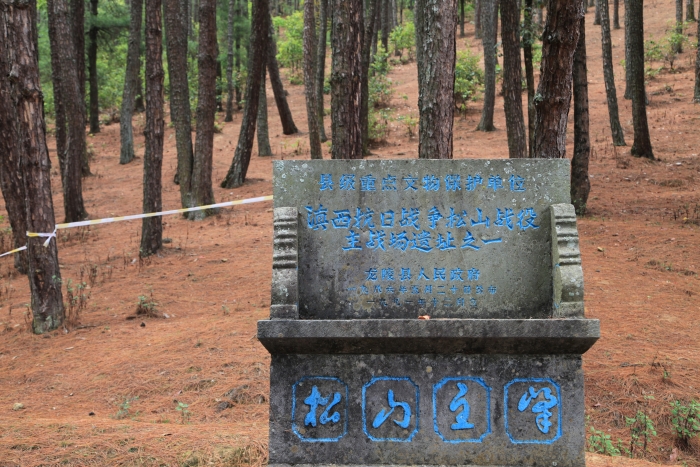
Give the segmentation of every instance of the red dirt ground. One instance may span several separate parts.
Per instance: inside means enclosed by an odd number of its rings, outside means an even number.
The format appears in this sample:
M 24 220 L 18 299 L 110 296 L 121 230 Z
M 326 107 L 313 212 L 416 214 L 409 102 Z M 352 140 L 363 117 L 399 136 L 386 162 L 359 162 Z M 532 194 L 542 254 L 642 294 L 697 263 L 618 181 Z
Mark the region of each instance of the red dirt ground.
M 270 292 L 272 219 L 270 202 L 223 210 L 219 215 L 201 222 L 187 222 L 176 216 L 165 217 L 165 236 L 171 239 L 160 255 L 144 261 L 138 260 L 140 222 L 126 222 L 60 232 L 58 242 L 64 285 L 72 287 L 85 280 L 89 296 L 75 329 L 35 337 L 27 331 L 26 312 L 29 297 L 27 280 L 13 271 L 11 258 L 0 261 L 0 465 L 241 465 L 266 463 L 269 356 L 256 339 L 256 321 L 267 318 Z M 631 433 L 624 420 L 642 409 L 652 418 L 659 435 L 651 438 L 644 460 L 588 454 L 589 466 L 644 466 L 647 462 L 700 465 L 700 444 L 696 438 L 688 450 L 674 450 L 669 402 L 697 398 L 700 387 L 698 337 L 700 330 L 699 279 L 700 168 L 697 106 L 692 104 L 695 49 L 687 45 L 674 73 L 663 72 L 648 83 L 651 136 L 658 162 L 632 159 L 628 148 L 611 147 L 600 54 L 600 34 L 590 11 L 587 18 L 592 142 L 592 190 L 588 215 L 578 220 L 586 287 L 586 316 L 601 320 L 602 338 L 584 357 L 587 424 L 629 444 Z M 85 179 L 84 194 L 91 219 L 141 212 L 142 159 L 120 167 L 117 124 L 88 139 L 95 153 L 91 168 L 95 175 Z M 272 98 L 268 100 L 274 158 L 253 157 L 246 186 L 232 191 L 214 187 L 217 202 L 271 194 L 271 160 L 309 157 L 306 134 L 283 137 Z M 455 118 L 455 158 L 503 158 L 508 156 L 502 101 L 497 98 L 496 133 L 475 132 L 482 102 L 472 103 L 465 118 Z M 416 66 L 412 63 L 394 67 L 390 75 L 397 87 L 393 101 L 394 117 L 417 113 Z M 373 149 L 372 158 L 416 158 L 417 138 L 408 138 L 405 127 L 395 119 L 386 144 Z M 231 162 L 240 124 L 240 114 L 215 137 L 214 180 L 219 183 Z M 662 37 L 673 18 L 673 0 L 646 1 L 647 36 Z M 167 128 L 164 173 L 164 209 L 179 208 L 178 188 L 172 183 L 176 162 L 174 132 Z M 297 125 L 305 132 L 306 124 L 302 86 L 288 86 L 290 103 Z M 619 94 L 623 89 L 623 30 L 612 32 Z M 158 318 L 134 317 L 140 298 L 157 303 Z M 628 144 L 632 142 L 630 101 L 621 100 L 621 114 Z M 57 220 L 62 222 L 60 178 L 55 170 L 52 179 Z M 468 37 L 459 40 L 459 47 L 478 46 L 470 27 Z M 217 413 L 216 406 L 235 398 L 231 407 Z M 135 119 L 138 134 L 143 127 L 143 114 Z M 9 235 L 5 232 L 2 251 L 9 250 Z M 138 137 L 137 151 L 143 153 L 143 136 Z M 50 139 L 51 155 L 55 161 L 55 142 Z M 188 404 L 184 412 L 176 410 L 179 403 Z M 236 396 L 224 394 L 237 387 Z

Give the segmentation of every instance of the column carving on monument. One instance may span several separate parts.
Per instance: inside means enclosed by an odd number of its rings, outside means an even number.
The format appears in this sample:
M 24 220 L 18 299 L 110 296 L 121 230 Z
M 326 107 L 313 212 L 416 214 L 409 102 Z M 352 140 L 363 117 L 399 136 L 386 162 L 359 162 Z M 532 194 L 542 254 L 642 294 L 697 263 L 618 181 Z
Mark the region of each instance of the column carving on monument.
M 280 207 L 274 209 L 273 218 L 274 229 L 273 254 L 273 265 L 270 319 L 298 319 L 298 210 L 294 207 Z
M 552 222 L 552 244 L 553 286 L 553 316 L 559 318 L 580 318 L 584 316 L 584 305 L 583 300 L 584 294 L 583 275 L 579 245 L 579 241 L 574 206 L 570 204 L 556 204 L 550 206 Z

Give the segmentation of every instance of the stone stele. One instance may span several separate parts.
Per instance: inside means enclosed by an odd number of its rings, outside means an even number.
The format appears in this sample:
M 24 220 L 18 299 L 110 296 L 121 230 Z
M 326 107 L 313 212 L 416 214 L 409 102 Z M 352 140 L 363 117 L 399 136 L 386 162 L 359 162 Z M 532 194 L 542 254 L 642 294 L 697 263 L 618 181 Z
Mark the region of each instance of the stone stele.
M 584 466 L 584 400 L 581 356 L 599 339 L 599 321 L 584 318 L 582 273 L 575 213 L 570 201 L 570 167 L 567 160 L 510 160 L 280 161 L 274 162 L 274 253 L 270 320 L 258 322 L 258 338 L 271 354 L 269 463 L 273 465 L 513 465 Z

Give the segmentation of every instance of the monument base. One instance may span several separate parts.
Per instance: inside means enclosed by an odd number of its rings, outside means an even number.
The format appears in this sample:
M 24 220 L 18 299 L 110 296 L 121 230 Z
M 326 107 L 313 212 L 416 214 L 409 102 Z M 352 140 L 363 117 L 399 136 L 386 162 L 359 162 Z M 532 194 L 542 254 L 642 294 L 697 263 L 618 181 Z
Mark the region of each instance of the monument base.
M 362 354 L 358 355 L 298 354 L 272 355 L 270 415 L 270 465 L 306 464 L 329 465 L 328 461 L 341 465 L 468 465 L 491 466 L 499 465 L 584 466 L 584 385 L 580 354 L 545 355 L 481 354 Z

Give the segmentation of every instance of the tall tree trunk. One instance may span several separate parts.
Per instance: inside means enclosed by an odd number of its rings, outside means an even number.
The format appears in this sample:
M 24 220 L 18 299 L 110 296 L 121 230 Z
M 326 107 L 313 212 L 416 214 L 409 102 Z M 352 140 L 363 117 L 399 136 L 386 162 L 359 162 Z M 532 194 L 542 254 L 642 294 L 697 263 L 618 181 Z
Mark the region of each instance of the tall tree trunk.
M 582 0 L 574 0 L 570 2 L 561 2 L 557 0 L 549 0 L 546 23 L 543 34 L 542 58 L 540 82 L 535 100 L 536 117 L 535 126 L 535 143 L 534 156 L 540 158 L 564 158 L 566 153 L 566 127 L 571 98 L 573 57 L 578 41 L 580 20 L 583 15 Z
M 86 81 L 85 76 L 85 33 L 84 29 L 85 7 L 84 0 L 70 0 L 70 16 L 72 37 L 75 49 L 76 63 L 80 86 L 81 102 L 85 107 L 85 85 Z
M 369 66 L 371 62 L 372 38 L 375 37 L 376 30 L 378 26 L 380 0 L 368 0 L 366 11 L 367 17 L 365 23 L 364 37 L 367 39 L 363 41 L 362 48 L 362 61 L 361 94 L 360 119 L 363 146 L 363 155 L 369 154 L 369 89 Z
M 696 50 L 695 78 L 694 95 L 694 103 L 700 103 L 700 45 Z M 697 32 L 696 37 L 700 38 L 700 20 L 698 21 Z
M 453 159 L 453 122 L 455 105 L 454 92 L 454 81 L 456 52 L 457 0 L 416 0 L 415 15 L 419 96 L 418 100 L 419 116 L 419 159 Z
M 99 97 L 98 88 L 97 65 L 97 45 L 98 29 L 95 23 L 98 12 L 98 0 L 90 0 L 90 11 L 92 19 L 89 34 L 90 43 L 88 49 L 89 75 L 90 92 L 89 97 L 89 113 L 90 133 L 94 134 L 100 132 L 99 115 Z
M 332 30 L 331 118 L 332 126 L 332 159 L 359 159 L 363 158 L 362 131 L 360 119 L 361 101 L 362 53 L 363 35 L 363 9 L 362 0 L 332 0 L 333 7 Z
M 20 163 L 22 156 L 21 150 L 22 142 L 19 125 L 18 103 L 17 99 L 21 99 L 21 94 L 16 94 L 20 89 L 16 86 L 17 82 L 10 79 L 14 67 L 17 73 L 18 59 L 26 53 L 27 44 L 22 44 L 28 39 L 23 35 L 30 34 L 22 28 L 30 26 L 33 33 L 36 29 L 34 20 L 27 26 L 24 11 L 18 11 L 18 5 L 9 2 L 0 4 L 0 185 L 12 231 L 13 248 L 19 248 L 27 243 L 27 223 L 25 203 L 26 198 L 23 180 L 23 173 Z M 14 254 L 14 267 L 22 274 L 28 273 L 27 254 L 25 250 Z M 38 53 L 38 46 L 33 42 L 29 53 Z M 18 41 L 24 49 L 19 50 Z M 36 57 L 27 57 L 32 61 Z
M 460 37 L 464 37 L 465 35 L 465 0 L 460 0 Z
M 484 53 L 484 66 L 485 70 L 484 91 L 484 101 L 481 119 L 477 127 L 478 131 L 493 131 L 496 129 L 493 123 L 496 89 L 496 53 L 495 30 L 495 19 L 497 15 L 496 0 L 481 0 L 482 20 L 481 18 L 483 31 L 482 38 Z
M 630 0 L 628 4 L 629 8 L 626 13 L 629 17 L 630 39 L 630 64 L 632 79 L 632 108 L 634 132 L 634 141 L 631 152 L 634 156 L 654 159 L 650 138 L 646 110 L 646 101 L 644 67 L 644 42 L 643 19 L 643 0 Z
M 258 157 L 268 157 L 273 156 L 269 138 L 268 115 L 267 106 L 266 83 L 266 68 L 263 67 L 260 86 L 260 91 L 257 121 L 257 130 L 258 152 Z
M 180 190 L 181 206 L 184 208 L 196 206 L 192 191 L 192 175 L 194 163 L 194 156 L 192 142 L 192 132 L 190 98 L 187 69 L 188 55 L 188 25 L 190 21 L 187 11 L 189 0 L 165 0 L 163 6 L 166 45 L 170 87 L 170 113 L 175 132 L 177 159 L 177 167 L 176 178 Z M 189 212 L 185 217 L 190 218 Z
M 625 88 L 624 99 L 632 99 L 632 77 L 629 64 L 630 62 L 630 37 L 629 14 L 629 6 L 630 0 L 624 0 L 625 8 L 625 17 L 624 21 L 625 27 Z
M 58 42 L 58 37 L 56 31 L 56 20 L 54 12 L 54 0 L 47 0 L 48 24 L 48 29 L 51 55 L 51 81 L 53 89 L 54 99 L 56 141 L 57 155 L 59 163 L 59 170 L 61 178 L 62 188 L 65 184 L 65 162 L 67 142 L 67 119 L 63 93 L 64 88 L 61 79 L 62 75 L 60 69 L 61 62 L 59 53 L 53 53 L 60 49 Z
M 686 20 L 687 22 L 691 22 L 696 21 L 695 14 L 694 0 L 686 0 Z
M 594 21 L 594 25 L 600 25 L 601 19 L 601 5 L 600 0 L 595 0 L 595 10 Z
M 214 200 L 212 181 L 214 130 L 216 107 L 217 54 L 216 0 L 199 0 L 199 18 L 200 22 L 198 52 L 198 103 L 196 113 L 196 140 L 192 174 L 192 189 L 193 205 L 198 206 L 213 204 Z M 190 212 L 190 219 L 202 219 L 217 212 L 210 210 Z
M 162 63 L 162 41 L 161 0 L 145 0 L 146 8 L 146 26 L 145 31 L 146 53 L 145 73 L 146 77 L 146 109 L 145 144 L 143 190 L 143 212 L 147 213 L 162 211 L 162 170 L 164 127 L 164 90 L 163 86 L 164 74 Z M 162 217 L 157 216 L 143 219 L 142 226 L 142 235 L 140 249 L 140 256 L 145 257 L 156 253 L 162 246 Z
M 523 46 L 523 52 L 525 64 L 526 78 L 528 98 L 528 156 L 533 158 L 534 141 L 535 117 L 534 102 L 535 88 L 533 62 L 533 54 L 532 45 L 534 41 L 533 4 L 533 0 L 525 0 L 524 17 Z
M 683 34 L 683 0 L 676 0 L 676 34 Z M 681 41 L 674 41 L 674 50 L 677 54 L 682 52 L 682 45 Z
M 266 58 L 266 64 L 272 87 L 276 104 L 280 118 L 283 130 L 283 134 L 288 135 L 295 134 L 299 132 L 295 124 L 288 104 L 280 75 L 277 59 L 276 60 L 277 50 L 274 35 L 274 29 L 271 23 L 271 19 L 268 19 L 269 29 L 267 44 L 268 48 Z
M 228 172 L 221 184 L 222 188 L 233 188 L 242 186 L 245 180 L 250 161 L 255 132 L 259 101 L 260 83 L 262 72 L 266 59 L 266 50 L 269 54 L 268 42 L 271 26 L 270 21 L 269 0 L 259 0 L 252 3 L 250 50 L 248 57 L 248 76 L 246 86 L 246 97 L 245 104 L 239 137 L 233 160 Z
M 303 69 L 304 73 L 306 105 L 311 159 L 322 159 L 322 154 L 319 129 L 318 114 L 318 109 L 316 101 L 315 73 L 316 67 L 315 59 L 317 44 L 317 40 L 315 32 L 315 23 L 314 0 L 305 0 L 304 5 L 304 21 L 303 44 L 304 65 Z
M 620 29 L 619 14 L 619 0 L 613 0 L 613 28 L 617 30 L 618 29 Z
M 381 19 L 382 15 L 381 0 L 376 0 L 375 9 L 375 21 L 374 32 L 372 36 L 371 43 L 371 48 L 370 63 L 373 61 L 375 56 L 376 56 L 379 39 L 379 32 L 381 28 Z
M 82 194 L 82 181 L 81 176 L 86 145 L 85 140 L 85 109 L 81 95 L 75 45 L 72 38 L 72 26 L 68 0 L 53 0 L 46 5 L 51 8 L 55 25 L 54 30 L 56 37 L 54 43 L 56 47 L 51 49 L 51 53 L 57 55 L 56 60 L 60 62 L 59 68 L 61 75 L 60 82 L 62 98 L 65 110 L 66 126 L 66 146 L 64 158 L 64 173 L 63 182 L 65 222 L 71 222 L 83 220 L 87 217 Z
M 520 45 L 520 9 L 519 0 L 500 0 L 500 6 L 502 26 L 501 35 L 503 47 L 503 83 L 504 105 L 509 152 L 509 158 L 525 158 L 528 154 L 522 107 L 522 79 Z
M 139 74 L 141 31 L 143 8 L 143 0 L 130 0 L 130 30 L 128 42 L 127 59 L 123 94 L 120 115 L 120 164 L 126 164 L 130 162 L 134 159 L 134 151 L 132 118 L 134 107 L 134 102 L 138 86 Z M 170 75 L 171 81 L 172 88 L 172 71 Z M 170 58 L 170 52 L 167 57 Z
M 4 0 L 0 5 L 0 90 L 0 107 L 2 111 L 0 133 L 4 141 L 0 143 L 11 150 L 1 158 L 12 158 L 14 162 L 11 176 L 16 177 L 21 173 L 22 179 L 15 178 L 15 183 L 22 186 L 14 193 L 25 196 L 25 229 L 35 232 L 54 232 L 55 223 L 50 180 L 50 161 L 46 145 L 45 124 L 43 117 L 43 95 L 39 84 L 38 51 L 34 38 L 36 23 L 32 20 L 31 9 L 24 0 Z M 61 288 L 61 276 L 57 254 L 57 241 L 49 239 L 47 247 L 43 247 L 44 238 L 26 238 L 28 263 L 28 275 L 31 295 L 32 325 L 34 333 L 39 334 L 57 329 L 63 322 L 64 316 Z M 15 116 L 10 122 L 6 113 Z M 1 169 L 5 172 L 5 160 Z
M 588 96 L 588 86 L 586 56 L 585 29 L 585 14 L 580 21 L 580 33 L 578 43 L 574 57 L 573 70 L 574 132 L 574 152 L 571 164 L 571 182 L 570 191 L 572 203 L 578 215 L 584 215 L 590 190 L 590 182 L 588 172 L 590 156 L 589 113 Z M 608 0 L 598 0 L 602 11 L 601 22 L 609 21 L 607 13 Z
M 227 88 L 227 96 L 225 122 L 229 122 L 233 121 L 233 101 L 234 93 L 233 70 L 234 55 L 233 46 L 234 16 L 235 18 L 234 11 L 236 0 L 228 0 L 227 33 L 227 66 L 226 70 Z
M 601 14 L 601 38 L 602 48 L 604 77 L 612 138 L 614 146 L 625 146 L 624 133 L 620 123 L 616 90 L 614 78 L 612 50 L 611 42 L 610 23 L 608 13 L 609 0 L 597 0 L 600 2 Z
M 328 140 L 325 132 L 324 121 L 324 95 L 323 91 L 325 78 L 326 46 L 328 14 L 327 16 L 328 4 L 328 0 L 319 0 L 319 31 L 316 54 L 315 86 L 316 106 L 317 106 L 320 140 L 322 143 Z
M 234 57 L 235 57 L 234 64 L 238 79 L 236 81 L 234 90 L 235 94 L 235 100 L 237 109 L 241 109 L 242 98 L 240 85 L 241 67 L 241 47 L 242 33 L 240 28 L 234 28 L 234 50 L 235 48 Z M 239 18 L 241 17 L 241 3 L 248 1 L 246 0 L 236 0 L 235 16 Z
M 474 8 L 475 30 L 475 38 L 483 38 L 482 21 L 483 13 L 482 8 L 482 4 L 483 0 L 474 0 L 475 5 Z
M 84 124 L 87 123 L 86 114 L 86 105 L 85 50 L 85 32 L 84 28 L 85 10 L 84 0 L 69 0 L 70 2 L 72 41 L 75 48 L 75 54 L 76 60 L 75 65 L 77 68 L 80 93 L 80 103 L 83 107 L 82 114 L 84 119 L 83 124 L 83 132 L 84 130 Z M 88 154 L 86 145 L 82 150 L 81 169 L 81 175 L 86 176 L 91 175 L 89 164 Z M 86 138 L 83 138 L 84 143 Z
M 389 35 L 391 31 L 391 19 L 390 15 L 391 7 L 391 0 L 382 0 L 382 35 L 381 37 L 382 45 L 388 57 L 389 51 Z

